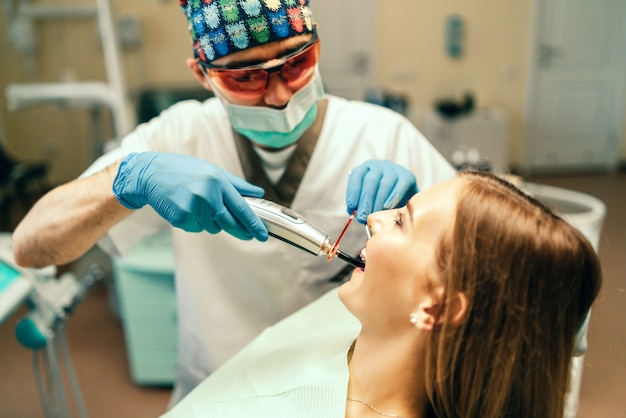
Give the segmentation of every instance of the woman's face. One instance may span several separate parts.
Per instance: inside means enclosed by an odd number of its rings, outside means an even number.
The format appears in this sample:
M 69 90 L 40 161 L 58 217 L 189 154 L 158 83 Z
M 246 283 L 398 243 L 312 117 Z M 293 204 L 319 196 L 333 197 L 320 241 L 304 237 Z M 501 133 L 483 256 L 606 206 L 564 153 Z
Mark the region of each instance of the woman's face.
M 416 311 L 419 305 L 434 287 L 440 285 L 435 257 L 438 244 L 443 235 L 452 230 L 457 203 L 456 191 L 463 180 L 453 179 L 434 186 L 415 195 L 404 208 L 378 212 L 370 215 L 367 220 L 373 236 L 368 240 L 365 251 L 366 267 L 362 272 L 359 268 L 353 272 L 350 281 L 341 286 L 339 293 L 340 298 L 346 307 L 360 320 L 364 327 L 378 326 L 387 332 L 405 328 L 398 325 L 413 326 L 409 321 L 410 314 Z

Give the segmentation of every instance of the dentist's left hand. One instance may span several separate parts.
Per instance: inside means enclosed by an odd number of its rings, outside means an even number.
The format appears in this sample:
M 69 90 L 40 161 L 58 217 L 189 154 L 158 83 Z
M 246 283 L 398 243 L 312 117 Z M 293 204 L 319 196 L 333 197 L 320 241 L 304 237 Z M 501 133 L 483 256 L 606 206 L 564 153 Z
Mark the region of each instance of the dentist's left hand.
M 148 204 L 172 225 L 190 232 L 198 232 L 205 230 L 213 234 L 224 231 L 240 239 L 247 240 L 254 238 L 260 241 L 268 240 L 268 229 L 241 196 L 263 197 L 264 190 L 205 161 L 184 155 L 150 152 L 129 154 L 121 163 L 113 184 L 113 193 L 122 205 L 130 209 L 138 209 Z
M 364 225 L 367 221 L 367 216 L 372 212 L 404 206 L 413 195 L 418 192 L 416 177 L 406 168 L 387 160 L 370 160 L 358 166 L 350 172 L 346 196 L 347 211 L 350 214 L 357 209 L 357 220 Z

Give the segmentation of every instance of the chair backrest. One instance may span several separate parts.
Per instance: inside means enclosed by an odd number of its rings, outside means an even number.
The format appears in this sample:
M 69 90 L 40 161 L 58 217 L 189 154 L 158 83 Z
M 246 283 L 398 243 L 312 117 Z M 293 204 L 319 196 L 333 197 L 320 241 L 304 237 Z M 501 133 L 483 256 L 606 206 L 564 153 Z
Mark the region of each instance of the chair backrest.
M 10 157 L 7 153 L 4 147 L 4 143 L 0 140 L 0 185 L 4 185 L 8 180 L 11 172 L 15 164 L 15 160 Z

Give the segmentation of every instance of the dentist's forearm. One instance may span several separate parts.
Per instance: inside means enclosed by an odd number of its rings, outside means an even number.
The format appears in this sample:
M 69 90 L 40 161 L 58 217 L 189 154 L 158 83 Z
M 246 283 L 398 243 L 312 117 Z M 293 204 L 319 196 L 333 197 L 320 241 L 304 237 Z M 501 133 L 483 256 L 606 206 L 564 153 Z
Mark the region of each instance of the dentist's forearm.
M 110 228 L 133 212 L 121 205 L 112 192 L 112 185 L 120 163 L 116 163 L 93 175 L 78 179 L 53 189 L 39 200 L 22 220 L 13 233 L 13 253 L 16 263 L 25 267 L 43 267 L 51 265 L 61 265 L 75 260 L 88 251 Z

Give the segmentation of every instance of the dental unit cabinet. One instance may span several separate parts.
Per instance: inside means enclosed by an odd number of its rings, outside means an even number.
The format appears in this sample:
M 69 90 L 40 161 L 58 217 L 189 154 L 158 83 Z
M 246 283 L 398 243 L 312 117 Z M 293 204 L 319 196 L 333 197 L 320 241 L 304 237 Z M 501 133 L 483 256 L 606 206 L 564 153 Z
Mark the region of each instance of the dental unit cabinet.
M 123 329 L 127 355 L 129 362 L 131 379 L 138 385 L 172 385 L 176 375 L 177 349 L 177 306 L 174 275 L 174 258 L 172 250 L 170 231 L 166 229 L 144 239 L 123 257 L 113 258 L 113 266 L 116 298 Z

